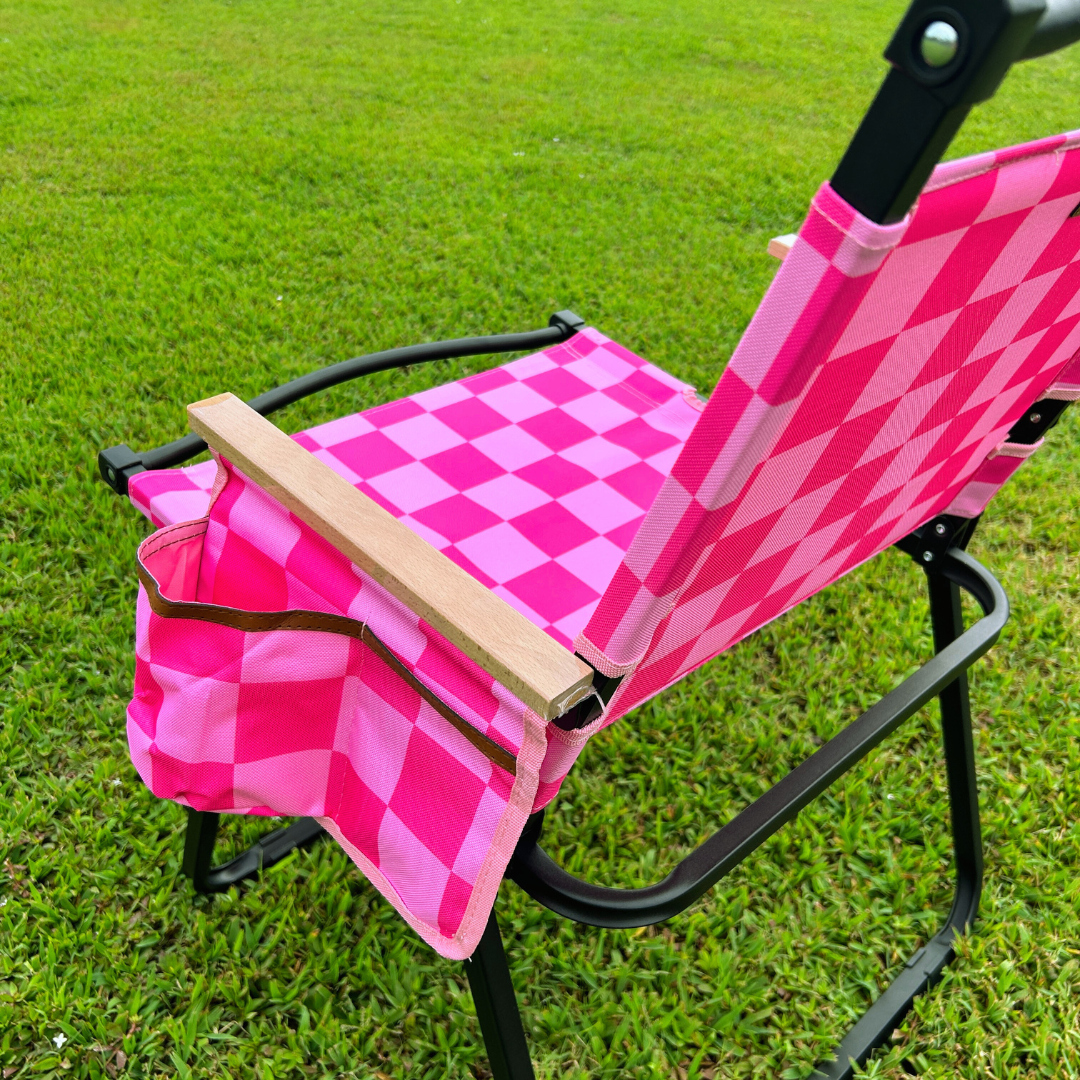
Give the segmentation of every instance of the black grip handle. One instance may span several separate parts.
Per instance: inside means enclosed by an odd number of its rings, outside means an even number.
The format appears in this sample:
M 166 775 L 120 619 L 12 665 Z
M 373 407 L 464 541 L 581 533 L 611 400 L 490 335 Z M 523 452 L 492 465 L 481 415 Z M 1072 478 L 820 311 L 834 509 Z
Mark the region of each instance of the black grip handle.
M 1013 62 L 1022 57 L 1036 28 L 1048 14 L 1045 0 L 914 0 L 898 27 L 884 55 L 892 67 L 831 179 L 833 190 L 870 220 L 885 224 L 897 222 L 905 216 L 973 105 L 992 96 Z M 1080 6 L 1080 0 L 1064 0 L 1070 5 Z
M 1027 44 L 1021 52 L 1019 59 L 1029 59 L 1048 54 L 1070 45 L 1080 39 L 1080 0 L 1047 0 L 1046 9 Z

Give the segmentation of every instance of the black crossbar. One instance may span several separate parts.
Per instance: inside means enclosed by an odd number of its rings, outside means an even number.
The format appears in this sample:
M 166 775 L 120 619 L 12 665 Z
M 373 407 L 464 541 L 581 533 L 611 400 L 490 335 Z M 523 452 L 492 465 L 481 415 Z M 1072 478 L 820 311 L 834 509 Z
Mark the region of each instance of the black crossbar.
M 196 810 L 189 807 L 182 870 L 192 880 L 195 890 L 204 894 L 224 892 L 246 880 L 258 877 L 261 871 L 275 865 L 295 850 L 310 846 L 326 835 L 319 823 L 312 817 L 301 817 L 288 826 L 276 829 L 263 836 L 253 845 L 232 859 L 218 866 L 213 865 L 213 852 L 221 816 L 214 812 Z

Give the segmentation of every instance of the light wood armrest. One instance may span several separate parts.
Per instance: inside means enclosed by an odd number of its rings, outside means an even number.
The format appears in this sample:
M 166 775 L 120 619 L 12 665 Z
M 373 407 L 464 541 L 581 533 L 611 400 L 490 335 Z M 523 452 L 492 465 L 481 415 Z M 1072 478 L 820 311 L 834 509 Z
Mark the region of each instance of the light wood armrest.
M 551 637 L 234 395 L 224 394 L 188 406 L 189 425 L 213 447 L 478 664 L 541 717 L 553 720 L 587 695 L 592 681 L 592 669 Z
M 791 250 L 797 238 L 797 234 L 787 234 L 770 239 L 767 249 L 769 254 L 783 261 Z

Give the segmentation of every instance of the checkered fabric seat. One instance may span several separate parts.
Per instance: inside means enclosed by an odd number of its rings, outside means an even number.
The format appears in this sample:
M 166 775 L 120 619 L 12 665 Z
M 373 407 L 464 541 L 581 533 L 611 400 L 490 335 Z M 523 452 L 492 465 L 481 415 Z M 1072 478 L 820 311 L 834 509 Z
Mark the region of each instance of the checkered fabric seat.
M 693 389 L 590 328 L 562 345 L 469 378 L 324 424 L 294 436 L 298 442 L 568 648 L 586 625 L 703 408 Z M 130 499 L 159 527 L 205 515 L 217 466 L 209 462 L 184 469 L 140 473 L 130 482 Z
M 351 618 L 360 610 L 412 676 L 517 759 L 512 780 L 438 722 L 419 696 L 376 659 L 340 648 L 329 716 L 308 724 L 317 772 L 286 782 L 283 757 L 262 734 L 241 753 L 236 705 L 227 747 L 169 754 L 159 722 L 167 682 L 191 687 L 191 650 L 154 649 L 155 615 L 144 606 L 137 640 L 142 668 L 128 724 L 133 755 L 154 791 L 204 809 L 315 815 L 426 940 L 448 957 L 470 955 L 527 816 L 550 801 L 587 740 L 600 729 L 936 516 L 974 517 L 1037 444 L 1012 443 L 1008 434 L 1036 401 L 1080 396 L 1080 237 L 1080 133 L 939 166 L 913 212 L 894 226 L 873 224 L 823 184 L 796 241 L 705 407 L 687 386 L 590 328 L 546 352 L 295 435 L 296 440 L 606 677 L 621 680 L 597 720 L 574 732 L 540 720 L 310 530 L 226 462 L 131 477 L 133 503 L 165 530 L 207 515 L 205 552 L 186 599 L 250 609 L 303 608 Z M 173 559 L 193 532 L 146 542 L 145 552 L 177 580 L 185 573 Z M 245 693 L 244 665 L 263 645 L 231 644 L 228 700 Z M 284 732 L 291 722 L 279 688 L 257 698 Z M 182 786 L 205 765 L 216 786 L 209 794 Z M 305 730 L 289 730 L 279 747 L 305 754 Z M 371 690 L 349 699 L 350 678 Z

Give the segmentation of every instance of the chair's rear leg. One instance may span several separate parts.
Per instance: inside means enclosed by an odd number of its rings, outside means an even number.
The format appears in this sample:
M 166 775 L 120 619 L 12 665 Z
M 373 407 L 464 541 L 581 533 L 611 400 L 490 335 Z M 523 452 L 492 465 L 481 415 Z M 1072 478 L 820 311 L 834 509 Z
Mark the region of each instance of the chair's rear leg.
M 849 1080 L 854 1074 L 853 1064 L 861 1066 L 875 1049 L 885 1044 L 918 995 L 938 981 L 944 968 L 955 957 L 955 935 L 966 932 L 976 917 L 982 887 L 983 860 L 967 678 L 963 672 L 939 694 L 956 872 L 956 886 L 951 912 L 942 929 L 909 959 L 904 969 L 842 1040 L 832 1061 L 818 1066 L 812 1080 Z M 963 633 L 962 610 L 959 588 L 938 574 L 928 574 L 931 615 L 935 650 L 939 652 Z
M 957 879 L 956 896 L 948 924 L 961 933 L 966 932 L 976 918 L 981 892 L 984 867 L 967 675 L 963 673 L 939 694 Z M 939 652 L 963 633 L 961 597 L 957 586 L 939 575 L 932 574 L 928 576 L 935 649 Z
M 534 1080 L 534 1074 L 496 917 L 493 909 L 483 936 L 471 959 L 465 965 L 483 1037 L 488 1053 L 493 1080 Z
M 182 870 L 192 880 L 195 890 L 201 893 L 221 892 L 245 879 L 257 876 L 261 869 L 272 866 L 297 848 L 311 844 L 325 834 L 315 818 L 302 817 L 288 827 L 274 830 L 258 840 L 256 844 L 231 860 L 217 867 L 212 866 L 214 844 L 219 826 L 219 813 L 198 811 L 189 807 Z

